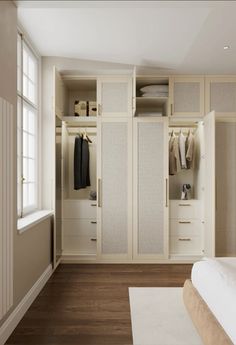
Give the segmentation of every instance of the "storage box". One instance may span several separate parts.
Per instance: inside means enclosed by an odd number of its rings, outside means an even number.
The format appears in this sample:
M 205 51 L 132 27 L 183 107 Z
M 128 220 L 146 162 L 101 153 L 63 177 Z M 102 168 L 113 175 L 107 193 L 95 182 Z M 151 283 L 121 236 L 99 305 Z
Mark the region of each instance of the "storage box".
M 89 116 L 97 116 L 97 103 L 93 101 L 89 101 Z
M 87 101 L 76 100 L 74 104 L 74 115 L 77 116 L 87 116 Z

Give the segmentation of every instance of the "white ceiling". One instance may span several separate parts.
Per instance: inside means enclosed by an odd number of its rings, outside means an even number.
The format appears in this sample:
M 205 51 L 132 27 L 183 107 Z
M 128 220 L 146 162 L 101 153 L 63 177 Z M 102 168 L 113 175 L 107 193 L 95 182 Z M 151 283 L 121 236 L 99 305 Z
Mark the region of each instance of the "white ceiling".
M 236 1 L 100 1 L 17 1 L 19 20 L 43 56 L 60 56 L 90 60 L 112 62 L 122 64 L 127 64 L 170 70 L 174 73 L 198 73 L 225 74 L 236 73 Z M 222 49 L 224 45 L 230 45 L 231 49 L 227 50 Z

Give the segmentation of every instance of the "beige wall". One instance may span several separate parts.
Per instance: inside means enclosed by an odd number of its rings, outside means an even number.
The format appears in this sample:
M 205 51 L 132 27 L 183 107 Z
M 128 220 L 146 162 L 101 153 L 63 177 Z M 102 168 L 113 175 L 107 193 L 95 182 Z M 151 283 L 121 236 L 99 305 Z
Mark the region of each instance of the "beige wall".
M 15 238 L 14 263 L 14 302 L 15 304 L 19 303 L 22 298 L 32 286 L 35 283 L 51 262 L 51 219 L 49 218 L 31 228 L 27 230 L 21 234 L 16 234 Z
M 13 245 L 14 251 L 14 279 L 13 283 L 14 293 L 14 304 L 12 310 L 16 306 L 42 274 L 51 262 L 51 220 L 47 219 L 21 234 L 17 233 L 16 221 L 17 217 L 16 208 L 16 124 L 16 109 L 17 93 L 16 89 L 17 73 L 17 54 L 17 11 L 15 5 L 10 1 L 0 1 L 0 98 L 1 96 L 14 105 L 14 133 L 15 133 L 13 145 L 15 149 L 14 188 L 14 204 L 15 208 L 14 227 L 14 241 Z M 3 323 L 7 316 L 2 320 L 0 320 L 0 325 Z

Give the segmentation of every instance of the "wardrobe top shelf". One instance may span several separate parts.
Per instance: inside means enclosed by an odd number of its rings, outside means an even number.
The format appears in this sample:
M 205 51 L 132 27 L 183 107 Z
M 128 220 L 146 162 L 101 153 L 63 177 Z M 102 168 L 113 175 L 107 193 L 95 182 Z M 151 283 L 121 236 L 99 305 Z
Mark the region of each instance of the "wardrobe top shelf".
M 165 105 L 168 101 L 168 97 L 136 97 L 136 104 L 140 106 L 147 106 L 147 105 L 151 107 L 152 106 L 161 106 Z
M 95 124 L 96 126 L 97 121 L 97 117 L 95 116 L 65 116 L 61 119 L 64 121 L 68 124 L 74 125 L 78 124 L 77 125 L 81 124 L 82 125 L 87 125 L 85 124 L 91 125 Z

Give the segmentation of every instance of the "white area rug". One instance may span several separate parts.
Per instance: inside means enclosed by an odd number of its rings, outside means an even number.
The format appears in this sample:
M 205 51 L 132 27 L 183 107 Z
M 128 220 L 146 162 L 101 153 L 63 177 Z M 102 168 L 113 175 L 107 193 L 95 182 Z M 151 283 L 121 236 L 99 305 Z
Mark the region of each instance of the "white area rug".
M 185 308 L 182 297 L 182 288 L 129 288 L 129 293 L 131 312 L 131 316 L 133 340 L 133 345 L 203 345 L 203 344 Z

